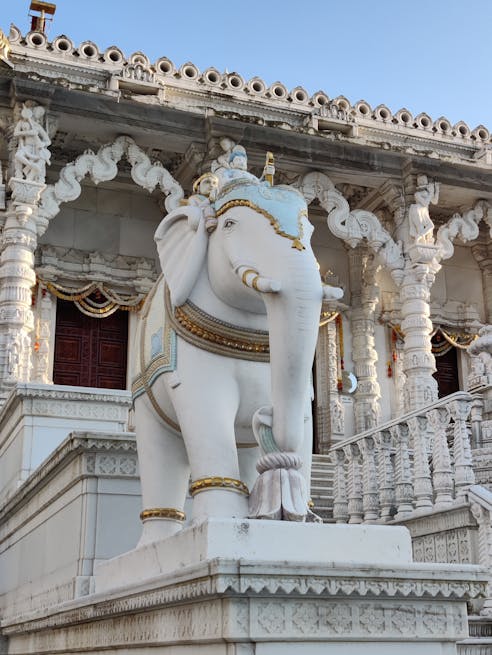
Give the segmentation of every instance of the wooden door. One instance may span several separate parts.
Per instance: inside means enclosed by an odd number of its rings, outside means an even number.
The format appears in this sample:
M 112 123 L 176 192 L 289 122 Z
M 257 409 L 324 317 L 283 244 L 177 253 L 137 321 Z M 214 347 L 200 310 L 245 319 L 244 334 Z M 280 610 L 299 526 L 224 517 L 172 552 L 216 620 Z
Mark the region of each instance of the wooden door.
M 57 304 L 53 382 L 57 384 L 115 389 L 126 389 L 126 375 L 128 332 L 128 312 L 118 311 L 106 318 L 94 318 L 81 313 L 74 303 L 58 299 Z
M 459 380 L 457 356 L 456 348 L 452 347 L 443 355 L 435 357 L 436 363 L 436 370 L 434 376 L 438 384 L 438 392 L 439 398 L 443 397 L 460 390 L 459 387 Z

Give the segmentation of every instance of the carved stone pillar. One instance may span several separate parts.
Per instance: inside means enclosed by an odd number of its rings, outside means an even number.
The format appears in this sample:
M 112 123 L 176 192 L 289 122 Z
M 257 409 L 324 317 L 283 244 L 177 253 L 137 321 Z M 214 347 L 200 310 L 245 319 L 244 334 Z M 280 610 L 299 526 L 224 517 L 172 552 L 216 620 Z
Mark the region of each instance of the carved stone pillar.
M 400 288 L 402 322 L 401 327 L 404 334 L 403 363 L 403 371 L 405 375 L 404 400 L 405 412 L 419 409 L 437 400 L 438 396 L 438 389 L 437 382 L 433 376 L 435 369 L 435 361 L 432 351 L 431 341 L 432 323 L 430 319 L 430 291 L 436 274 L 440 267 L 435 258 L 437 251 L 435 246 L 424 244 L 414 246 L 410 251 L 410 259 L 406 264 Z
M 492 244 L 484 244 L 480 243 L 472 246 L 471 250 L 480 268 L 482 276 L 482 282 L 486 313 L 486 323 L 492 323 Z
M 50 363 L 50 347 L 54 330 L 53 317 L 53 301 L 52 297 L 42 285 L 39 285 L 36 301 L 35 322 L 34 361 L 33 365 L 32 380 L 38 382 L 47 384 L 52 382 L 52 377 Z
M 339 398 L 337 371 L 337 336 L 335 319 L 320 327 L 315 358 L 316 386 L 316 393 L 315 416 L 317 431 L 318 449 L 320 454 L 326 454 L 333 443 L 344 438 L 344 417 L 343 406 Z M 323 309 L 330 312 L 337 311 L 335 302 L 323 303 Z
M 37 212 L 41 194 L 45 187 L 45 170 L 50 158 L 48 147 L 50 140 L 44 127 L 44 108 L 27 103 L 21 107 L 17 104 L 14 110 L 16 122 L 10 136 L 9 149 L 12 157 L 11 168 L 14 174 L 9 180 L 10 196 L 2 238 L 0 261 L 0 391 L 4 396 L 18 381 L 29 381 L 31 377 L 32 361 L 31 335 L 34 325 L 31 294 L 35 282 L 34 259 L 38 233 Z
M 350 317 L 352 338 L 352 357 L 358 384 L 355 394 L 354 410 L 355 418 L 355 431 L 360 432 L 374 427 L 379 423 L 380 415 L 380 407 L 379 400 L 381 396 L 377 375 L 376 364 L 378 360 L 378 355 L 375 349 L 375 309 L 379 299 L 379 293 L 375 281 L 375 276 L 379 267 L 374 261 L 374 257 L 365 246 L 360 246 L 349 251 L 349 260 L 350 282 L 352 293 L 352 304 Z
M 31 360 L 31 343 L 30 334 L 34 326 L 31 305 L 31 289 L 35 282 L 34 263 L 34 252 L 37 242 L 36 228 L 32 205 L 12 203 L 7 214 L 3 235 L 3 248 L 0 258 L 0 383 L 3 391 L 7 391 L 19 381 L 26 381 L 30 380 Z

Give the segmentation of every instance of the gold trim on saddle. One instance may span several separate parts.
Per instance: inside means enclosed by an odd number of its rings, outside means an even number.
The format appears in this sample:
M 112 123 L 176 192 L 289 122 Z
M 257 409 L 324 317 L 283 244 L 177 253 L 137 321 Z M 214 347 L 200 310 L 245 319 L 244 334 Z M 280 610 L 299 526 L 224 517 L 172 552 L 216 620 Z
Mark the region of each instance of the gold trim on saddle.
M 172 309 L 170 299 L 169 291 L 166 287 L 166 309 L 172 325 L 178 335 L 190 343 L 210 352 L 231 357 L 255 361 L 269 362 L 270 358 L 268 332 L 242 328 L 219 320 L 208 314 L 194 305 L 190 301 L 179 307 Z
M 189 490 L 191 495 L 193 496 L 203 491 L 211 489 L 221 489 L 234 491 L 245 495 L 249 495 L 249 490 L 246 484 L 239 480 L 227 477 L 213 476 L 215 477 L 209 477 L 197 479 L 190 484 Z

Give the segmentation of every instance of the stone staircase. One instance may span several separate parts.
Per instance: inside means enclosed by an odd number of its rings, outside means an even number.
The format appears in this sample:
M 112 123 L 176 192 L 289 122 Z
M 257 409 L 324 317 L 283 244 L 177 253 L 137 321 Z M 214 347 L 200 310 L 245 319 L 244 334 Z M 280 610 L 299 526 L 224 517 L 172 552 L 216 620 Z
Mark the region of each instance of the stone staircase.
M 458 655 L 492 655 L 492 438 L 485 434 L 474 435 L 473 422 L 468 420 L 472 396 L 459 392 L 429 406 L 333 445 L 329 453 L 324 455 L 313 455 L 311 495 L 315 511 L 325 522 L 352 523 L 375 523 L 404 525 L 410 530 L 415 561 L 481 565 L 490 572 L 488 593 L 482 604 L 472 604 L 469 609 L 469 637 L 458 644 Z
M 333 466 L 327 455 L 313 455 L 312 463 L 311 482 L 311 498 L 314 504 L 314 512 L 319 516 L 327 523 L 333 522 Z
M 313 455 L 312 466 L 311 491 L 311 497 L 314 503 L 313 511 L 327 523 L 334 523 L 332 510 L 334 497 L 333 487 L 334 467 L 328 455 Z M 469 615 L 469 638 L 457 643 L 457 655 L 492 655 L 492 618 L 476 615 Z M 412 537 L 414 544 L 414 556 L 419 550 L 419 537 Z M 435 515 L 436 526 L 444 519 L 444 523 L 449 523 L 449 519 Z M 407 524 L 413 536 L 414 528 L 410 520 Z M 447 512 L 451 516 L 452 512 Z M 405 524 L 405 520 L 401 524 Z
M 472 615 L 468 617 L 470 638 L 458 643 L 458 655 L 492 655 L 492 619 Z

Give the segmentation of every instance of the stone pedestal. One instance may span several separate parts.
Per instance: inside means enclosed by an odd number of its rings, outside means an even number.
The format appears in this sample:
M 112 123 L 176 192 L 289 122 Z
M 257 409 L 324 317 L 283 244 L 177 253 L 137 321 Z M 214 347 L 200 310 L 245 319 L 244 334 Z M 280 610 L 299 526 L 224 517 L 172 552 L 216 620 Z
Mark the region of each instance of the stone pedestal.
M 230 519 L 205 521 L 161 542 L 156 542 L 98 565 L 95 594 L 25 616 L 9 617 L 2 624 L 10 655 L 33 653 L 65 654 L 69 652 L 103 653 L 109 649 L 122 655 L 134 652 L 142 655 L 394 655 L 456 655 L 456 641 L 467 637 L 466 600 L 484 591 L 479 567 L 412 564 L 409 531 L 399 527 L 314 525 Z
M 131 394 L 127 391 L 29 383 L 17 385 L 11 392 L 0 412 L 0 500 L 4 501 L 13 495 L 18 488 L 62 442 L 71 431 L 82 430 L 108 432 L 125 432 L 131 401 Z

